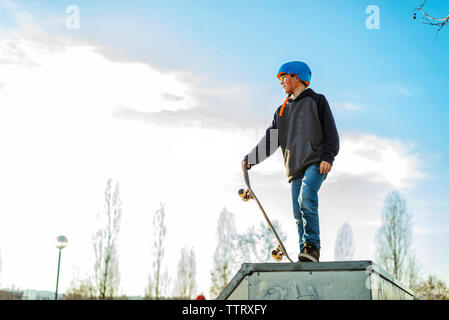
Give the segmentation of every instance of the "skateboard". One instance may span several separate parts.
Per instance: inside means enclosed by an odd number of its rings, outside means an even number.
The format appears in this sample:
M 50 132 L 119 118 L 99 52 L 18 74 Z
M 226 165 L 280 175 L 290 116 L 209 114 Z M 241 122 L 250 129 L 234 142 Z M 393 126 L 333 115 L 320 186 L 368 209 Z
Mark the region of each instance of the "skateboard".
M 271 256 L 277 261 L 281 261 L 284 255 L 291 263 L 293 263 L 288 254 L 283 243 L 264 210 L 261 204 L 251 187 L 248 174 L 246 166 L 243 170 L 245 185 L 246 183 L 248 190 L 240 189 L 238 192 L 243 201 L 247 202 L 248 200 L 253 199 L 255 200 L 263 215 L 270 229 L 273 233 L 278 243 L 278 247 L 272 251 Z

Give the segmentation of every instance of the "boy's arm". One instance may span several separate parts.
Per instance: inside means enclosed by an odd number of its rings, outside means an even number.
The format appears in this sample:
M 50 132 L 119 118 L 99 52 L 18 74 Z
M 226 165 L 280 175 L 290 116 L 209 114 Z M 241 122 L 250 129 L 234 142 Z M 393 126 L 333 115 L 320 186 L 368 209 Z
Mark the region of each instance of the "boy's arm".
M 273 118 L 271 125 L 267 128 L 264 136 L 254 148 L 244 157 L 243 162 L 247 162 L 250 166 L 248 169 L 253 165 L 258 164 L 263 161 L 274 153 L 277 149 L 279 147 L 278 132 L 276 120 L 276 116 L 277 110 Z
M 335 123 L 334 118 L 331 111 L 327 100 L 324 95 L 320 95 L 318 107 L 319 116 L 323 132 L 323 149 L 320 161 L 325 161 L 333 165 L 334 158 L 338 154 L 339 150 L 339 135 Z

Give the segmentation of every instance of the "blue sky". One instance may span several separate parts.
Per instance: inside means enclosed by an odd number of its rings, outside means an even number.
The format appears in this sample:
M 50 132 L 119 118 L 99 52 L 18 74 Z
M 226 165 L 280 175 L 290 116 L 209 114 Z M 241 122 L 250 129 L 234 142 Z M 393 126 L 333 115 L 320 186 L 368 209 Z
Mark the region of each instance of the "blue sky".
M 182 71 L 196 76 L 205 88 L 245 88 L 239 96 L 244 102 L 235 105 L 217 104 L 225 114 L 227 106 L 235 122 L 254 118 L 254 128 L 263 129 L 264 123 L 268 125 L 276 108 L 285 99 L 275 76 L 280 64 L 292 60 L 302 60 L 308 63 L 312 70 L 311 88 L 326 95 L 331 104 L 339 132 L 355 134 L 370 134 L 409 146 L 408 154 L 417 157 L 419 171 L 425 174 L 425 178 L 413 180 L 412 186 L 400 190 L 407 199 L 416 224 L 429 232 L 415 235 L 418 251 L 423 252 L 434 245 L 442 263 L 434 272 L 449 281 L 449 275 L 442 274 L 449 263 L 448 250 L 443 245 L 449 241 L 449 185 L 449 170 L 446 164 L 449 160 L 448 131 L 449 112 L 447 108 L 449 80 L 448 74 L 449 30 L 444 29 L 435 37 L 437 29 L 413 20 L 413 9 L 420 4 L 421 0 L 393 1 L 180 1 L 106 1 L 77 0 L 73 1 L 16 1 L 21 12 L 25 12 L 47 32 L 93 43 L 123 61 L 138 61 L 150 64 L 163 73 Z M 66 30 L 64 26 L 65 8 L 73 4 L 80 8 L 81 30 Z M 5 31 L 21 27 L 20 18 L 0 6 L 0 30 Z M 380 11 L 380 30 L 368 30 L 364 24 L 368 16 L 364 11 L 368 5 L 376 5 Z M 449 3 L 434 0 L 427 3 L 428 12 L 442 18 L 449 13 Z

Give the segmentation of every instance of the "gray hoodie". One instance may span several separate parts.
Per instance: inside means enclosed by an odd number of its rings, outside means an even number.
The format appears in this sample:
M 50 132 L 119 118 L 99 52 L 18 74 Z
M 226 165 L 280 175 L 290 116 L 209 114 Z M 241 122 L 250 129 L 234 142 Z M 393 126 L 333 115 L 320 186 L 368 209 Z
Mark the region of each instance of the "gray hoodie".
M 275 112 L 272 123 L 267 129 L 265 135 L 253 150 L 244 157 L 251 165 L 255 165 L 261 162 L 270 156 L 281 146 L 287 175 L 289 182 L 296 177 L 304 173 L 307 167 L 313 164 L 318 164 L 322 161 L 327 161 L 332 165 L 335 157 L 338 153 L 339 149 L 339 137 L 333 116 L 328 103 L 324 95 L 315 93 L 312 89 L 308 88 L 301 93 L 296 99 L 289 99 L 281 117 L 279 114 L 281 106 Z

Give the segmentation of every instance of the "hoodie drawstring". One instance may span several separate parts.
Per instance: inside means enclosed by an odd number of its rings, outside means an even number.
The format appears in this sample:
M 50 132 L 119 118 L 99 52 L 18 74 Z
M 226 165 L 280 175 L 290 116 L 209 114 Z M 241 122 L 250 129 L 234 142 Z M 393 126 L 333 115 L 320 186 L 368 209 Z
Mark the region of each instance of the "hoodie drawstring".
M 289 94 L 285 100 L 280 110 L 279 116 L 282 117 L 284 109 L 287 103 L 287 102 L 289 99 L 291 95 Z

